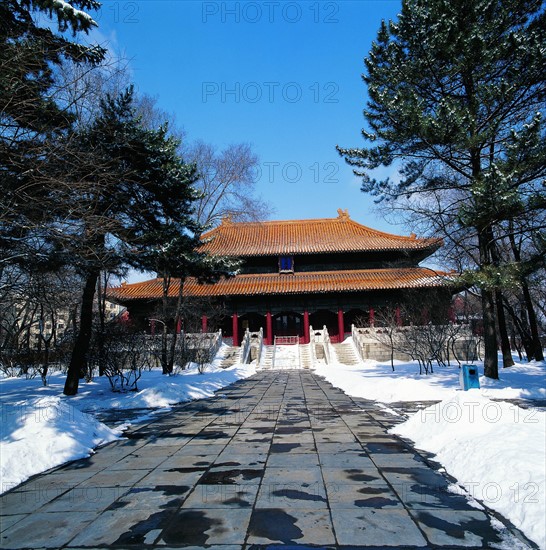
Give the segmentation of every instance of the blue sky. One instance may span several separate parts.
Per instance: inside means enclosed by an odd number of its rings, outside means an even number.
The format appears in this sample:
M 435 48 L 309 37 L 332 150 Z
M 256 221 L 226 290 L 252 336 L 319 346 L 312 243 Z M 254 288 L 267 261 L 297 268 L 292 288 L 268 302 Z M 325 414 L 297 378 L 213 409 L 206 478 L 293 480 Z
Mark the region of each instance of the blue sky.
M 259 157 L 261 174 L 256 189 L 273 207 L 272 219 L 335 217 L 337 208 L 349 209 L 352 218 L 363 224 L 394 233 L 407 233 L 406 228 L 390 225 L 373 212 L 373 200 L 359 191 L 359 181 L 335 150 L 335 145 L 361 146 L 362 110 L 365 106 L 366 90 L 361 78 L 363 63 L 382 19 L 394 19 L 400 8 L 399 0 L 317 1 L 290 1 L 230 2 L 171 0 L 105 1 L 96 18 L 100 29 L 92 36 L 108 43 L 115 52 L 130 59 L 134 80 L 138 90 L 157 97 L 160 108 L 175 113 L 178 124 L 184 128 L 189 140 L 201 139 L 221 147 L 230 143 L 249 142 Z

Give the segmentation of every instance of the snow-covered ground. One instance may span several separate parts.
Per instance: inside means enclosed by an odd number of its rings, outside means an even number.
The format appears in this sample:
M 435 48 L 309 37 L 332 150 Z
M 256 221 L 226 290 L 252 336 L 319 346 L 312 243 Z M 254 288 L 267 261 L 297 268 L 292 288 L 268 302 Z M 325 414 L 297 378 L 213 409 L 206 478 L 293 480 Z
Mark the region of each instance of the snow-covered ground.
M 435 374 L 419 375 L 418 364 L 397 362 L 393 373 L 390 364 L 370 361 L 355 366 L 319 364 L 315 372 L 350 395 L 376 400 L 387 411 L 390 403 L 402 401 L 440 401 L 435 405 L 422 410 L 391 430 L 415 442 L 417 447 L 436 454 L 436 458 L 459 483 L 453 490 L 464 491 L 476 507 L 481 502 L 502 513 L 541 547 L 546 548 L 546 412 L 533 409 L 526 409 L 501 400 L 512 399 L 546 399 L 546 363 L 521 363 L 500 372 L 500 380 L 496 381 L 480 377 L 481 389 L 462 392 L 459 388 L 459 368 L 435 366 Z M 90 412 L 117 409 L 143 409 L 143 415 L 163 410 L 176 403 L 211 396 L 219 389 L 255 373 L 254 365 L 236 365 L 228 369 L 220 369 L 218 360 L 201 376 L 194 367 L 170 378 L 157 371 L 144 372 L 138 384 L 139 392 L 112 393 L 105 377 L 81 385 L 78 395 L 70 398 L 61 395 L 65 376 L 53 373 L 46 388 L 39 378 L 31 380 L 16 378 L 0 379 L 0 402 L 2 413 L 0 452 L 1 492 L 6 491 L 32 475 L 68 461 L 90 455 L 94 448 L 120 436 L 123 427 L 112 429 L 99 422 Z M 278 358 L 297 366 L 297 358 L 292 348 L 278 350 Z
M 435 459 L 442 464 L 446 471 L 458 480 L 458 486 L 453 487 L 454 491 L 463 491 L 476 507 L 482 502 L 507 517 L 542 549 L 546 548 L 546 411 L 529 408 L 522 408 L 503 399 L 546 399 L 546 363 L 520 363 L 499 373 L 500 380 L 496 381 L 480 376 L 480 388 L 464 392 L 459 389 L 459 367 L 435 367 L 434 374 L 420 375 L 417 363 L 396 362 L 394 373 L 390 364 L 370 361 L 356 366 L 337 365 L 320 365 L 315 372 L 350 395 L 370 399 L 385 404 L 384 409 L 397 415 L 387 404 L 402 401 L 440 401 L 436 404 L 419 411 L 390 431 L 413 441 L 416 447 L 435 454 Z M 478 363 L 479 370 L 483 372 L 483 364 Z
M 8 378 L 0 379 L 1 430 L 0 451 L 0 492 L 5 492 L 31 476 L 66 462 L 91 455 L 96 447 L 120 437 L 124 426 L 112 429 L 97 420 L 90 412 L 118 409 L 150 409 L 141 413 L 145 416 L 156 411 L 163 411 L 176 403 L 213 396 L 214 392 L 240 379 L 255 374 L 255 367 L 250 365 L 236 365 L 227 369 L 220 369 L 216 362 L 200 375 L 195 367 L 181 372 L 175 376 L 163 376 L 160 371 L 144 371 L 138 383 L 139 392 L 113 393 L 106 377 L 97 378 L 92 382 L 80 384 L 79 393 L 73 397 L 67 397 L 62 394 L 65 376 L 60 374 L 52 374 L 47 387 L 42 386 L 41 379 Z
M 332 384 L 351 395 L 386 403 L 392 403 L 400 401 L 431 401 L 449 399 L 459 388 L 459 369 L 457 364 L 448 367 L 434 366 L 434 374 L 420 375 L 417 362 L 404 363 L 396 360 L 394 373 L 389 363 L 379 363 L 372 360 L 355 366 L 321 364 L 315 369 L 316 373 L 327 378 Z M 546 399 L 546 368 L 544 363 L 520 363 L 508 369 L 501 369 L 499 381 L 480 377 L 481 395 L 496 399 Z
M 293 368 L 299 364 L 299 353 L 298 346 L 294 345 L 276 345 L 275 348 L 275 368 L 278 369 Z

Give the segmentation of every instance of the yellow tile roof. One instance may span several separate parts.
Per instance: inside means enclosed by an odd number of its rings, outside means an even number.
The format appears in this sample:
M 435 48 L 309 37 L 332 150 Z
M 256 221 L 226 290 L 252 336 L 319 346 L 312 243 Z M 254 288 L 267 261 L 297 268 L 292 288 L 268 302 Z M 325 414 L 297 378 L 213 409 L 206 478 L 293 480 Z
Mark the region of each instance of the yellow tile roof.
M 268 273 L 264 274 L 243 274 L 227 279 L 223 279 L 215 284 L 199 284 L 193 279 L 185 280 L 184 295 L 205 297 L 276 295 L 305 294 L 315 294 L 337 292 L 356 292 L 391 289 L 431 288 L 444 286 L 452 279 L 450 274 L 420 267 L 398 268 L 332 271 L 318 272 L 302 272 L 291 274 Z M 137 299 L 159 299 L 162 295 L 162 279 L 158 278 L 138 283 L 126 284 L 109 290 L 109 298 L 121 302 Z M 179 280 L 173 280 L 169 292 L 169 296 L 177 296 L 179 289 Z
M 419 239 L 414 236 L 399 236 L 375 230 L 351 220 L 348 213 L 339 209 L 337 218 L 235 223 L 225 218 L 221 225 L 203 235 L 204 242 L 202 249 L 212 254 L 231 256 L 260 256 L 346 252 L 427 250 L 430 254 L 442 245 L 442 239 Z

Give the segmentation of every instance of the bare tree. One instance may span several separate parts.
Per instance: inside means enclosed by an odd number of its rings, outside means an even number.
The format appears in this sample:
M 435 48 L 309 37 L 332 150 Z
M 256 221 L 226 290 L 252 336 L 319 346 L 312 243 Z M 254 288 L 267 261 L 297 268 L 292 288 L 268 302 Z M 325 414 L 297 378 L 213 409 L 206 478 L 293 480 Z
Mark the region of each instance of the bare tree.
M 272 208 L 256 194 L 255 186 L 258 163 L 258 157 L 253 153 L 249 144 L 233 144 L 220 151 L 211 145 L 198 140 L 184 152 L 186 161 L 194 163 L 197 167 L 199 179 L 196 183 L 196 187 L 201 193 L 201 198 L 196 205 L 196 217 L 200 224 L 207 225 L 216 225 L 224 216 L 229 216 L 236 221 L 245 221 L 264 220 L 272 212 Z
M 12 274 L 10 289 L 2 293 L 2 305 L 0 309 L 0 361 L 2 370 L 6 373 L 12 375 L 40 376 L 46 386 L 51 363 L 60 365 L 61 349 L 65 342 L 65 337 L 71 326 L 73 313 L 78 300 L 79 280 L 70 270 L 62 269 L 54 273 L 32 272 L 22 271 L 15 267 L 4 270 L 4 279 L 7 271 Z
M 452 267 L 459 273 L 464 273 L 463 281 L 480 297 L 481 292 L 477 287 L 488 288 L 494 300 L 495 323 L 505 368 L 513 365 L 509 332 L 511 323 L 515 326 L 525 344 L 527 357 L 542 360 L 543 354 L 539 334 L 538 318 L 535 309 L 539 306 L 530 294 L 528 281 L 536 273 L 544 270 L 546 220 L 544 211 L 538 210 L 529 215 L 498 222 L 493 227 L 493 239 L 489 246 L 492 263 L 486 274 L 482 269 L 483 279 L 476 280 L 476 269 L 480 261 L 477 232 L 474 228 L 461 224 L 460 212 L 468 198 L 462 190 L 435 189 L 417 196 L 401 197 L 381 209 L 383 214 L 425 235 L 442 235 L 445 245 L 436 253 L 436 257 L 445 265 Z
M 189 361 L 195 360 L 195 353 L 188 349 L 186 339 L 178 333 L 193 334 L 202 333 L 202 319 L 206 314 L 208 322 L 211 327 L 219 323 L 225 313 L 225 308 L 222 304 L 208 297 L 201 297 L 183 296 L 183 283 L 180 279 L 164 276 L 162 299 L 153 313 L 154 317 L 153 324 L 159 322 L 161 334 L 161 345 L 157 353 L 164 374 L 170 374 L 174 372 L 176 364 L 180 368 L 184 368 Z M 169 293 L 171 289 L 177 292 L 175 299 Z
M 132 330 L 122 323 L 112 323 L 99 342 L 96 337 L 91 347 L 90 360 L 90 368 L 96 365 L 103 369 L 103 374 L 106 375 L 114 392 L 138 391 L 137 384 L 149 360 L 149 353 L 145 334 Z

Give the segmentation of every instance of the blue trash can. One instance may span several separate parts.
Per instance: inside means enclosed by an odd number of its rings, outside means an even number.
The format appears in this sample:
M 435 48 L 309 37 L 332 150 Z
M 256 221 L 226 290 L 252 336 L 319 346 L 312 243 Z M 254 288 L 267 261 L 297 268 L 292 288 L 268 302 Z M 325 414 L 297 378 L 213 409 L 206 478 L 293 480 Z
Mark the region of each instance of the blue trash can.
M 460 372 L 460 383 L 461 389 L 466 390 L 477 388 L 480 389 L 479 376 L 478 369 L 476 365 L 462 365 Z

